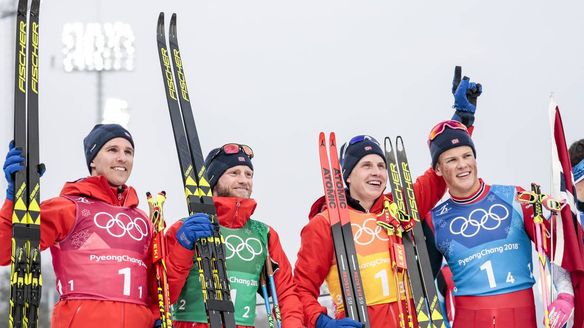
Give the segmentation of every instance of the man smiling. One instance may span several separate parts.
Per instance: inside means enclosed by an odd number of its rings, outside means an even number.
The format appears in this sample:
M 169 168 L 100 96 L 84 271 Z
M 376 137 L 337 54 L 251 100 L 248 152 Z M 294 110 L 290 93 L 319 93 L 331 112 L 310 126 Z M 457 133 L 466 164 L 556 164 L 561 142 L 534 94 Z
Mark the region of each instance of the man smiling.
M 237 327 L 255 327 L 256 307 L 256 295 L 264 265 L 268 261 L 277 269 L 274 273 L 275 288 L 279 302 L 283 327 L 303 327 L 302 316 L 302 307 L 293 283 L 291 266 L 283 250 L 277 233 L 271 226 L 251 218 L 257 204 L 251 197 L 253 189 L 253 165 L 251 161 L 254 155 L 252 150 L 249 146 L 233 143 L 212 150 L 205 159 L 206 176 L 213 193 L 213 198 L 222 235 L 225 241 L 226 266 L 230 284 L 231 296 L 235 306 L 235 319 Z M 175 303 L 173 328 L 197 327 L 208 327 L 207 319 L 195 256 L 194 245 L 198 238 L 209 236 L 212 228 L 209 216 L 204 213 L 197 213 L 192 217 L 178 222 L 172 225 L 166 233 L 169 249 L 167 262 L 171 302 Z
M 466 127 L 456 121 L 442 121 L 431 130 L 428 142 L 432 160 L 432 165 L 437 175 L 443 176 L 451 198 L 436 206 L 426 220 L 434 234 L 436 247 L 447 261 L 453 275 L 455 303 L 454 327 L 489 327 L 524 328 L 537 326 L 532 286 L 535 282 L 532 270 L 531 240 L 536 240 L 533 216 L 533 206 L 517 202 L 516 193 L 524 189 L 515 186 L 489 185 L 478 177 L 475 146 Z M 553 264 L 554 282 L 559 295 L 549 306 L 549 321 L 552 328 L 563 327 L 574 308 L 574 294 L 570 277 L 567 271 Z M 550 252 L 550 236 L 543 238 L 544 248 Z
M 360 135 L 354 137 L 342 146 L 340 152 L 343 178 L 347 186 L 345 190 L 355 245 L 370 323 L 370 327 L 400 327 L 400 308 L 406 308 L 408 300 L 401 296 L 394 283 L 396 278 L 391 265 L 389 250 L 389 237 L 385 230 L 377 225 L 377 221 L 386 221 L 391 216 L 389 206 L 393 199 L 391 194 L 384 194 L 388 178 L 388 172 L 384 154 L 379 143 L 372 136 Z M 348 327 L 363 327 L 361 323 L 345 317 L 345 310 L 335 256 L 328 210 L 323 196 L 312 207 L 309 215 L 310 221 L 301 231 L 301 246 L 295 268 L 295 278 L 299 294 L 304 303 L 305 321 L 308 327 L 325 328 Z M 417 179 L 414 188 L 420 211 L 424 213 L 430 210 L 439 200 L 445 192 L 445 183 L 429 168 L 425 173 Z M 325 280 L 335 304 L 336 320 L 326 315 L 326 309 L 318 303 L 319 289 Z M 401 221 L 402 229 L 396 226 L 395 229 L 409 230 L 413 227 L 414 221 Z M 413 315 L 411 324 L 417 327 L 417 319 Z
M 64 184 L 59 197 L 51 198 L 41 203 L 41 249 L 51 249 L 60 299 L 53 310 L 51 326 L 58 328 L 64 327 L 113 328 L 130 327 L 151 328 L 158 313 L 150 310 L 156 309 L 157 299 L 152 278 L 151 254 L 152 226 L 147 216 L 137 208 L 138 198 L 135 190 L 126 184 L 132 172 L 134 156 L 134 142 L 130 133 L 119 124 L 97 124 L 83 141 L 87 168 L 91 176 Z M 8 182 L 7 197 L 0 213 L 0 265 L 10 264 L 11 215 L 13 204 L 14 173 L 23 169 L 24 159 L 21 152 L 11 144 L 4 166 L 5 176 Z

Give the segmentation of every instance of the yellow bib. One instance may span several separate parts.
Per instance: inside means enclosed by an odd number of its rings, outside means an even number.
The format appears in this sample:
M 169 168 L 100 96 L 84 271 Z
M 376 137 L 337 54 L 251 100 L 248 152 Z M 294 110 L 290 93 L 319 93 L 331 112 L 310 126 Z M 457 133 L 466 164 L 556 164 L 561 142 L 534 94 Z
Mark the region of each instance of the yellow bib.
M 389 250 L 390 248 L 389 237 L 384 228 L 380 227 L 376 223 L 379 215 L 385 215 L 384 212 L 378 215 L 373 213 L 364 213 L 349 209 L 349 217 L 352 225 L 353 237 L 357 254 L 361 277 L 363 284 L 367 306 L 397 302 L 397 287 L 398 284 L 403 292 L 402 273 L 399 274 L 399 283 L 396 279 L 392 269 Z M 337 259 L 333 259 L 333 263 L 327 275 L 326 281 L 333 300 L 336 306 L 337 313 L 344 313 L 344 305 L 342 299 L 342 294 L 336 260 Z M 402 299 L 405 299 L 405 294 L 403 294 Z

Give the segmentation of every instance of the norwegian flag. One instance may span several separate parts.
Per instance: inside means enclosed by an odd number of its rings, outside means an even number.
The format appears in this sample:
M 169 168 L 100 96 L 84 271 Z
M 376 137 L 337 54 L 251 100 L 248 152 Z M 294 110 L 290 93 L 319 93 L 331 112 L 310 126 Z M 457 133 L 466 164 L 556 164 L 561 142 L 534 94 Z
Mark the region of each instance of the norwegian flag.
M 551 98 L 549 109 L 549 114 L 552 137 L 552 198 L 565 200 L 566 204 L 561 211 L 560 219 L 556 220 L 554 228 L 556 232 L 555 248 L 553 252 L 551 261 L 567 270 L 571 276 L 575 294 L 575 310 L 574 327 L 584 328 L 584 250 L 582 228 L 579 223 L 577 209 L 575 203 L 575 188 L 563 126 L 558 105 Z

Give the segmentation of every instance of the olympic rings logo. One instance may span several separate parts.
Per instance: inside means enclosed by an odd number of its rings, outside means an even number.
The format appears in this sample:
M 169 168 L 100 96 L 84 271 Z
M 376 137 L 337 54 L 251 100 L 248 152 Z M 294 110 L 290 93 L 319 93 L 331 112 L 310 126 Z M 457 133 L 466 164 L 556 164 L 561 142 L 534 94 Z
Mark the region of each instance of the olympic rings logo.
M 473 210 L 470 214 L 468 218 L 461 216 L 455 217 L 450 223 L 449 227 L 452 234 L 457 235 L 461 235 L 467 238 L 473 237 L 479 233 L 483 229 L 490 231 L 494 230 L 500 227 L 502 221 L 506 220 L 509 216 L 509 210 L 504 206 L 500 204 L 493 204 L 487 211 L 480 208 Z M 503 210 L 495 210 L 498 208 Z M 480 218 L 476 216 L 480 214 Z
M 362 226 L 354 223 L 350 224 L 358 229 L 354 234 L 354 240 L 357 244 L 362 245 L 368 245 L 372 243 L 376 238 L 383 241 L 387 241 L 390 239 L 386 235 L 380 234 L 383 230 L 382 227 L 378 226 L 376 223 L 377 220 L 374 218 L 369 218 L 364 221 Z M 369 227 L 368 224 L 369 222 L 373 222 L 374 228 Z
M 225 238 L 225 246 L 227 250 L 227 255 L 226 259 L 232 258 L 236 255 L 242 260 L 248 262 L 252 261 L 256 256 L 263 253 L 263 246 L 261 242 L 256 238 L 250 237 L 244 240 L 240 237 L 236 235 L 230 235 Z
M 114 216 L 106 212 L 100 212 L 95 214 L 94 218 L 94 222 L 97 227 L 106 230 L 112 237 L 119 238 L 124 237 L 126 234 L 133 239 L 140 242 L 144 237 L 148 236 L 148 225 L 142 218 L 138 217 L 133 219 L 128 215 L 124 213 L 118 213 Z

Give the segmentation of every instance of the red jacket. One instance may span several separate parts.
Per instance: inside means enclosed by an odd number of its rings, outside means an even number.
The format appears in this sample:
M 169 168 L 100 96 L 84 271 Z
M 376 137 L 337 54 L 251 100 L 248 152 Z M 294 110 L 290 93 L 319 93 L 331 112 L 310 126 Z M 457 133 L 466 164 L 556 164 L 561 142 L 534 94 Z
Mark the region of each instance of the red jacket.
M 326 308 L 320 305 L 317 299 L 322 284 L 328 273 L 335 257 L 330 224 L 327 218 L 318 212 L 322 211 L 323 199 L 321 198 L 312 207 L 309 217 L 313 219 L 301 230 L 301 246 L 295 266 L 294 278 L 297 285 L 298 293 L 304 304 L 304 310 L 305 322 L 308 327 L 314 327 L 319 314 L 328 312 Z M 436 204 L 445 193 L 446 187 L 443 179 L 435 174 L 434 170 L 430 168 L 415 181 L 414 188 L 419 211 L 422 217 Z M 387 327 L 386 321 L 388 316 L 394 316 L 392 302 L 368 307 L 369 318 L 371 323 L 371 327 Z M 384 210 L 383 201 L 386 196 L 392 201 L 391 193 L 378 198 L 370 209 L 370 213 L 379 214 Z M 358 211 L 352 206 L 352 210 Z M 367 280 L 362 283 L 367 284 Z
M 288 259 L 283 250 L 277 232 L 269 226 L 269 235 L 268 248 L 270 256 L 273 262 L 278 263 L 279 269 L 274 273 L 274 277 L 281 313 L 283 327 L 303 327 L 302 314 L 302 307 L 293 282 L 291 266 Z M 167 230 L 166 235 L 168 257 L 166 261 L 171 303 L 177 302 L 188 275 L 193 266 L 194 250 L 188 250 L 179 244 L 176 238 L 176 234 L 183 222 L 179 220 Z M 229 228 L 235 229 L 243 227 L 251 217 L 257 205 L 256 200 L 230 197 L 213 197 L 220 225 Z M 207 324 L 187 322 L 173 322 L 173 327 L 177 328 L 192 327 L 207 327 Z
M 152 287 L 149 299 L 150 308 L 138 304 L 98 300 L 75 300 L 59 301 L 54 308 L 51 325 L 55 328 L 66 327 L 102 328 L 106 326 L 110 328 L 127 327 L 152 328 L 156 317 L 154 315 L 158 313 L 154 278 L 151 266 L 149 270 L 149 283 Z M 63 188 L 59 197 L 52 198 L 41 203 L 41 250 L 52 247 L 67 237 L 76 222 L 76 207 L 74 203 L 62 196 L 77 196 L 82 195 L 97 199 L 113 205 L 129 207 L 138 207 L 138 198 L 135 191 L 132 187 L 126 187 L 119 200 L 115 190 L 110 187 L 106 179 L 101 176 L 93 176 L 73 182 L 66 183 Z M 6 200 L 0 212 L 0 265 L 10 265 L 12 225 L 11 218 L 13 205 L 12 201 Z

